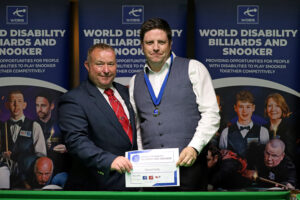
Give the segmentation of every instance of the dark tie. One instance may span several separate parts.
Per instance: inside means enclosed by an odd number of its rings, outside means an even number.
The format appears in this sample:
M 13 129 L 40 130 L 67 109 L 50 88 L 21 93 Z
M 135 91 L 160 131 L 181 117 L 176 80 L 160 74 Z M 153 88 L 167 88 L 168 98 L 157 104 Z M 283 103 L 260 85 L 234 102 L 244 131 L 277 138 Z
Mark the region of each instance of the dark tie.
M 250 126 L 240 126 L 240 130 L 242 131 L 243 130 L 250 130 Z
M 21 127 L 23 123 L 23 121 L 21 120 L 15 121 L 11 120 L 11 125 L 17 125 Z
M 109 88 L 110 89 L 106 89 L 104 92 L 108 97 L 111 105 L 116 115 L 124 130 L 127 134 L 132 144 L 132 128 L 127 116 L 125 113 L 123 108 L 121 104 L 114 95 L 114 94 L 113 90 Z

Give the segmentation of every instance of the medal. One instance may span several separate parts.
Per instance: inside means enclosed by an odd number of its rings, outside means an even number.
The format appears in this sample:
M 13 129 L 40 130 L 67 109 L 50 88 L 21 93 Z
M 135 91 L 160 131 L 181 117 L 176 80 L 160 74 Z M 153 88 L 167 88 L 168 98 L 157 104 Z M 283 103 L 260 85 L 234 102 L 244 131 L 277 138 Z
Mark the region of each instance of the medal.
M 172 64 L 173 64 L 173 55 L 172 53 L 170 57 L 171 57 L 169 70 L 164 79 L 162 86 L 158 95 L 158 97 L 156 97 L 156 96 L 153 89 L 149 79 L 146 72 L 144 74 L 144 78 L 149 92 L 153 103 L 155 107 L 155 108 L 153 112 L 153 116 L 156 117 L 160 114 L 158 107 L 159 103 L 160 104 L 163 94 L 168 78 Z
M 153 112 L 153 116 L 156 117 L 160 114 L 158 107 L 155 107 L 154 111 Z

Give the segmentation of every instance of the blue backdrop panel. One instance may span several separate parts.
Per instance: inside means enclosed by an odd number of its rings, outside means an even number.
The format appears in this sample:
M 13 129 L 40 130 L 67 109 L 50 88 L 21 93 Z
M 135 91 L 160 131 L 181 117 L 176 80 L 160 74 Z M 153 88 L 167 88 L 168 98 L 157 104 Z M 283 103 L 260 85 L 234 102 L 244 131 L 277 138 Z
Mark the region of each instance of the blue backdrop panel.
M 141 71 L 145 62 L 144 56 L 140 47 L 139 32 L 142 23 L 146 20 L 153 17 L 159 17 L 168 21 L 173 32 L 173 49 L 177 55 L 185 56 L 186 52 L 186 30 L 187 0 L 164 0 L 164 4 L 159 0 L 154 0 L 150 1 L 146 0 L 127 0 L 123 1 L 119 0 L 104 1 L 92 0 L 79 0 L 79 24 L 80 30 L 79 34 L 80 38 L 80 77 L 81 81 L 87 79 L 87 72 L 83 64 L 86 59 L 87 49 L 94 44 L 100 42 L 109 44 L 114 47 L 116 51 L 118 64 L 117 79 L 126 84 L 128 83 L 129 78 L 137 72 Z
M 287 134 L 286 138 L 292 138 L 297 137 L 288 146 L 296 147 L 294 152 L 289 154 L 297 168 L 298 176 L 299 181 L 300 167 L 299 153 L 300 151 L 300 137 L 298 131 L 300 104 L 300 81 L 298 77 L 300 73 L 300 59 L 299 55 L 300 47 L 299 27 L 300 23 L 300 1 L 294 0 L 266 0 L 262 1 L 250 0 L 231 0 L 227 1 L 217 0 L 195 0 L 195 55 L 197 59 L 204 63 L 211 75 L 216 92 L 220 97 L 221 101 L 221 127 L 216 136 L 216 142 L 218 145 L 218 137 L 228 125 L 233 124 L 237 121 L 237 114 L 234 109 L 236 101 L 236 93 L 242 90 L 249 90 L 254 96 L 255 110 L 252 116 L 252 122 L 262 125 L 266 125 L 270 120 L 265 112 L 266 108 L 265 101 L 268 95 L 275 93 L 282 95 L 288 106 L 291 112 L 287 120 L 290 126 L 285 128 Z M 255 159 L 262 154 L 252 154 Z M 278 125 L 282 129 L 284 125 Z M 270 132 L 270 138 L 274 136 Z M 277 135 L 276 137 L 286 137 Z M 299 184 L 295 187 L 299 188 Z
M 67 89 L 69 84 L 69 14 L 69 0 L 33 0 L 29 1 L 23 0 L 2 0 L 0 3 L 0 59 L 0 77 L 24 77 L 46 81 L 57 85 L 63 88 Z
M 266 80 L 285 86 L 294 94 L 299 95 L 300 85 L 297 77 L 300 72 L 299 64 L 300 64 L 299 50 L 300 44 L 299 36 L 300 2 L 293 0 L 276 0 L 254 1 L 244 0 L 234 1 L 208 0 L 196 0 L 196 31 L 195 35 L 196 45 L 195 52 L 196 58 L 202 61 L 208 68 L 212 75 L 213 79 L 218 79 L 228 77 L 248 77 Z
M 29 183 L 31 189 L 40 189 L 41 187 L 34 184 L 35 178 L 33 167 L 37 155 L 36 148 L 32 154 L 28 148 L 28 152 L 18 152 L 19 143 L 17 143 L 18 139 L 24 137 L 24 127 L 22 126 L 16 142 L 8 143 L 3 142 L 9 139 L 8 135 L 4 135 L 11 127 L 7 124 L 14 110 L 20 113 L 22 109 L 25 117 L 31 120 L 37 121 L 41 126 L 45 140 L 45 146 L 47 150 L 47 156 L 51 158 L 54 164 L 53 176 L 59 172 L 65 171 L 63 158 L 66 154 L 58 152 L 57 145 L 63 143 L 62 138 L 57 123 L 57 101 L 60 96 L 69 89 L 69 40 L 70 4 L 69 0 L 1 0 L 0 5 L 0 111 L 1 131 L 1 155 L 4 151 L 11 151 L 14 156 L 22 154 L 18 159 L 13 160 L 17 165 L 10 170 L 10 182 L 9 189 L 26 189 L 24 183 Z M 9 92 L 18 90 L 22 92 L 26 105 L 21 107 L 18 103 L 11 104 L 8 100 Z M 39 106 L 44 108 L 44 110 L 36 108 L 36 97 L 42 94 L 49 96 L 50 106 L 53 102 L 53 106 L 49 108 L 45 102 Z M 35 134 L 32 127 L 26 131 L 28 137 Z M 7 177 L 1 176 L 0 181 L 3 188 L 3 183 L 7 181 Z M 1 170 L 7 163 L 1 159 Z

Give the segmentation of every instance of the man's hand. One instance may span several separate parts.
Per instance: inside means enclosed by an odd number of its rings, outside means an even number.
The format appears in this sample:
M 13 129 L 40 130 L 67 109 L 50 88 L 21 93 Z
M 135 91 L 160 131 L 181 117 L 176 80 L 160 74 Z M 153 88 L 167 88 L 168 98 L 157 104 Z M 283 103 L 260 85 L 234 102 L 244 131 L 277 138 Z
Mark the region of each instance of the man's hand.
M 52 149 L 55 151 L 60 153 L 64 153 L 67 152 L 66 146 L 63 144 L 59 144 L 57 145 Z
M 287 187 L 283 189 L 294 190 L 295 188 L 292 184 L 288 183 L 287 183 L 286 186 Z
M 10 159 L 12 152 L 10 151 L 6 151 L 4 152 L 3 153 L 3 157 L 6 159 Z
M 115 158 L 111 165 L 111 170 L 115 170 L 121 174 L 126 172 L 130 173 L 133 168 L 131 162 L 126 158 L 122 156 L 117 156 L 119 157 Z
M 176 166 L 182 166 L 189 167 L 193 165 L 197 158 L 197 154 L 196 150 L 192 147 L 187 147 L 183 149 L 179 156 L 179 160 L 177 161 Z

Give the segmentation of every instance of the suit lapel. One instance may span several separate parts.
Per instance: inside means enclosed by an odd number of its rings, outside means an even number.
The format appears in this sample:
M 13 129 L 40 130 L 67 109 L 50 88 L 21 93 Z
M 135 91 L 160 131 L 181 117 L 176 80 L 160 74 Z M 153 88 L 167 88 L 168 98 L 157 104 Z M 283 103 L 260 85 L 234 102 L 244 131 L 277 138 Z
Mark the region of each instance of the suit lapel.
M 96 86 L 89 81 L 87 83 L 87 91 L 89 95 L 93 100 L 94 98 L 94 102 L 98 109 L 105 114 L 105 115 L 109 120 L 112 126 L 116 128 L 117 132 L 120 133 L 121 136 L 130 142 L 130 141 L 127 135 L 117 117 L 115 114 L 115 113 L 109 104 Z M 120 94 L 122 97 L 124 99 L 122 95 Z

